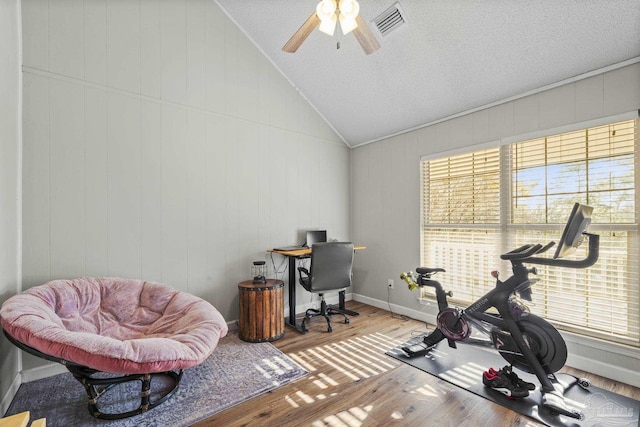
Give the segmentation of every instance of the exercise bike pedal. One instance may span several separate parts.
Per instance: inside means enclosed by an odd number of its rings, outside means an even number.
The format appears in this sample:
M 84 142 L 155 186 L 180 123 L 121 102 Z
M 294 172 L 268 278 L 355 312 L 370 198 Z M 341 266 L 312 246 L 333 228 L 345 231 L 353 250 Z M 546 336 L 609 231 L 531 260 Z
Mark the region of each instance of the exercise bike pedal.
M 405 355 L 410 358 L 416 357 L 420 357 L 426 355 L 436 345 L 428 345 L 423 342 L 401 347 L 401 349 Z
M 561 394 L 556 391 L 551 392 L 547 392 L 542 395 L 542 406 L 546 408 L 550 412 L 554 415 L 565 415 L 565 416 L 580 420 L 585 420 L 585 415 L 581 411 L 574 409 L 567 408 L 564 398 Z

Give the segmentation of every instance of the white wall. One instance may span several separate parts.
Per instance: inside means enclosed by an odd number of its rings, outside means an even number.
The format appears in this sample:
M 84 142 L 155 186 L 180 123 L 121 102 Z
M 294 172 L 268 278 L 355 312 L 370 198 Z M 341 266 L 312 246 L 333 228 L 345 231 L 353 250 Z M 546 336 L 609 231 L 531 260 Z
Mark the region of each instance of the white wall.
M 266 248 L 298 242 L 298 229 L 325 227 L 332 238 L 349 239 L 350 151 L 310 106 L 211 0 L 23 0 L 24 91 L 23 278 L 24 289 L 51 279 L 109 275 L 160 281 L 208 299 L 229 320 L 238 319 L 237 283 L 249 278 L 251 260 L 268 259 Z M 35 367 L 40 362 L 26 358 L 25 368 Z M 300 301 L 309 297 L 298 293 Z
M 420 177 L 419 162 L 421 156 L 464 149 L 493 142 L 497 145 L 502 140 L 517 140 L 518 136 L 634 111 L 640 109 L 640 63 L 631 65 L 583 79 L 542 92 L 498 105 L 352 150 L 351 168 L 352 178 L 352 202 L 353 240 L 368 247 L 367 253 L 354 268 L 354 298 L 388 309 L 387 278 L 396 280 L 395 289 L 389 293 L 389 302 L 395 310 L 416 317 L 421 317 L 434 308 L 421 305 L 417 299 L 417 291 L 410 292 L 399 278 L 400 272 L 414 270 L 420 264 Z M 628 382 L 633 381 L 640 386 L 640 353 L 636 350 L 620 348 L 617 354 L 600 345 L 591 346 L 576 342 L 570 344 L 570 365 L 582 368 L 610 372 L 610 367 L 596 365 L 615 358 L 621 368 L 618 379 Z M 489 274 L 489 269 L 478 274 Z
M 19 121 L 20 115 L 20 76 L 19 69 L 20 49 L 19 0 L 0 0 L 0 64 L 0 304 L 19 290 L 19 171 L 20 137 Z M 11 397 L 19 384 L 18 377 L 19 368 L 18 350 L 7 341 L 2 334 L 0 338 L 0 415 L 4 413 Z

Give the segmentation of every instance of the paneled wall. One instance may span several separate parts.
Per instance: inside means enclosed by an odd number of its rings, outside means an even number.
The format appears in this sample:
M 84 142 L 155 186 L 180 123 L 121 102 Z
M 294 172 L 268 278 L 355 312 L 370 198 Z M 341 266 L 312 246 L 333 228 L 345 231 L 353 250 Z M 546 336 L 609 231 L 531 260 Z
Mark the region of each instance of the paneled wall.
M 420 157 L 440 153 L 471 151 L 475 147 L 485 144 L 495 145 L 529 138 L 533 134 L 614 115 L 640 110 L 640 62 L 631 65 L 584 79 L 443 122 L 352 150 L 352 194 L 353 240 L 368 246 L 366 258 L 361 259 L 354 277 L 354 298 L 385 308 L 390 304 L 397 310 L 416 317 L 423 313 L 432 312 L 434 308 L 421 305 L 416 291 L 410 292 L 399 278 L 400 272 L 413 270 L 420 265 Z M 583 345 L 578 352 L 581 357 L 605 360 L 612 354 L 588 349 Z M 640 358 L 637 351 L 632 351 L 630 360 L 622 358 L 631 372 L 638 372 Z M 396 281 L 395 289 L 389 292 L 386 285 L 388 277 Z M 489 268 L 477 274 L 489 274 Z
M 20 87 L 19 56 L 20 48 L 19 37 L 20 27 L 18 21 L 18 1 L 0 1 L 0 65 L 0 304 L 17 292 L 19 284 L 19 172 L 20 150 L 19 110 Z M 17 376 L 19 371 L 18 350 L 1 335 L 0 340 L 0 415 L 4 414 L 8 404 L 19 383 Z
M 211 0 L 22 0 L 24 47 L 24 234 L 24 289 L 53 279 L 86 276 L 123 276 L 163 282 L 205 298 L 217 307 L 228 321 L 238 318 L 237 283 L 249 277 L 251 260 L 271 260 L 264 250 L 274 246 L 299 243 L 299 229 L 325 227 L 332 238 L 349 239 L 350 152 L 329 127 Z

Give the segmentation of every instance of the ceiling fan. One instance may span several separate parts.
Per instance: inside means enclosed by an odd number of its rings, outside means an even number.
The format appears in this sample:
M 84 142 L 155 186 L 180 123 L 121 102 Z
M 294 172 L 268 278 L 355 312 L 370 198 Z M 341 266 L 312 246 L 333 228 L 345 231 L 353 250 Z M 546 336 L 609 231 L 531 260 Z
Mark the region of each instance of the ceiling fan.
M 320 31 L 332 36 L 335 30 L 337 22 L 339 20 L 343 34 L 353 33 L 367 55 L 377 51 L 381 46 L 363 19 L 359 16 L 359 3 L 355 0 L 321 0 L 318 4 L 314 12 L 293 35 L 287 43 L 283 46 L 282 50 L 286 52 L 293 53 L 297 50 L 315 28 L 318 26 Z

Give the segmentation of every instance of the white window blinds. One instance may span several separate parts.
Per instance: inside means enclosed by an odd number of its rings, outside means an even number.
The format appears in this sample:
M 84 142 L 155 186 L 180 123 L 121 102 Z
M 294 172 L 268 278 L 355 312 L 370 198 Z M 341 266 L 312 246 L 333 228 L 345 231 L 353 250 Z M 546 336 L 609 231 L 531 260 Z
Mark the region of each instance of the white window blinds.
M 601 235 L 599 260 L 592 268 L 574 269 L 545 266 L 538 267 L 540 281 L 534 285 L 532 311 L 548 319 L 563 329 L 627 344 L 639 346 L 640 324 L 638 258 L 640 260 L 636 169 L 638 149 L 637 119 L 545 137 L 510 145 L 437 159 L 425 160 L 422 165 L 422 232 L 422 262 L 424 266 L 445 268 L 447 272 L 441 279 L 447 289 L 453 290 L 455 300 L 462 304 L 474 301 L 495 285 L 489 271 L 499 268 L 504 275 L 510 274 L 508 263 L 500 264 L 499 255 L 525 243 L 544 243 L 558 240 L 573 204 L 579 202 L 595 207 L 590 231 Z M 583 258 L 587 245 L 573 257 Z

